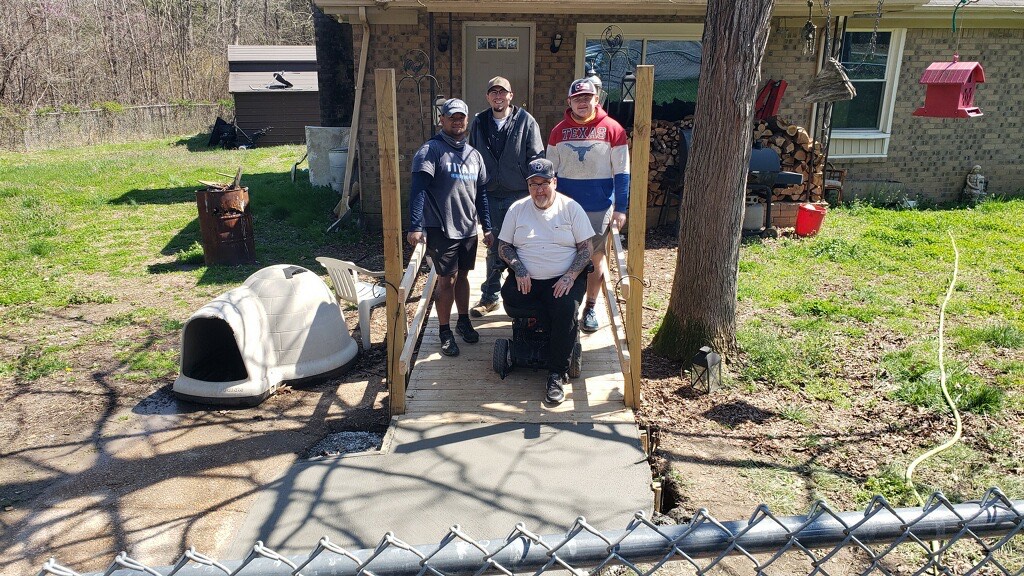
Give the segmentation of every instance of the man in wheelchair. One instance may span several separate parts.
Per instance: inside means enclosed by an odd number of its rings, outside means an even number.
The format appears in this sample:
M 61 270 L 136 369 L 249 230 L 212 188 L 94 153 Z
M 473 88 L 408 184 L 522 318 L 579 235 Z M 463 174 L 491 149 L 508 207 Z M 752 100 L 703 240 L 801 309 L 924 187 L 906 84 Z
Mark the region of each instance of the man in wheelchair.
M 587 214 L 577 202 L 556 191 L 557 182 L 552 162 L 543 158 L 530 161 L 527 180 L 529 196 L 512 204 L 501 226 L 498 254 L 514 273 L 509 275 L 501 290 L 506 311 L 511 317 L 532 316 L 549 334 L 544 367 L 548 370 L 545 399 L 552 404 L 562 403 L 571 360 L 575 357 L 578 377 L 579 347 L 579 330 L 578 311 L 585 294 L 587 273 L 591 266 L 591 239 L 595 234 Z M 514 322 L 528 322 L 521 317 Z

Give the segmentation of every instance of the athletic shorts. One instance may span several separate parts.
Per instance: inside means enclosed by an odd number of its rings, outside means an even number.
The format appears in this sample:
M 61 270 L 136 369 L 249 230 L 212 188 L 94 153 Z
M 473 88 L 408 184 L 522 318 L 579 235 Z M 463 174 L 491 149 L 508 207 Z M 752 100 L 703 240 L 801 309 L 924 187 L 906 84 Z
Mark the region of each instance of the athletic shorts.
M 608 210 L 597 212 L 586 212 L 592 226 L 596 235 L 592 242 L 592 253 L 604 253 L 609 238 L 611 234 L 610 224 L 612 219 L 613 211 L 613 207 L 609 206 Z
M 463 239 L 450 239 L 445 236 L 441 228 L 430 227 L 425 230 L 426 236 L 426 253 L 432 260 L 436 273 L 441 276 L 450 276 L 460 271 L 471 271 L 475 266 L 478 242 L 478 235 Z

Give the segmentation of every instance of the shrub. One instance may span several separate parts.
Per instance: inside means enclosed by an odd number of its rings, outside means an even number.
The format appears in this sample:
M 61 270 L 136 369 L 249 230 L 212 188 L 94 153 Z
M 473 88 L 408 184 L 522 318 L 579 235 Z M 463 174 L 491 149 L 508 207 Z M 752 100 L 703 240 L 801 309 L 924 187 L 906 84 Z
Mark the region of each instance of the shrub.
M 106 113 L 122 113 L 125 109 L 124 105 L 114 101 L 98 101 L 91 104 L 92 108 L 100 110 Z
M 60 112 L 67 114 L 77 114 L 81 112 L 81 110 L 79 107 L 72 104 L 64 104 L 60 106 Z

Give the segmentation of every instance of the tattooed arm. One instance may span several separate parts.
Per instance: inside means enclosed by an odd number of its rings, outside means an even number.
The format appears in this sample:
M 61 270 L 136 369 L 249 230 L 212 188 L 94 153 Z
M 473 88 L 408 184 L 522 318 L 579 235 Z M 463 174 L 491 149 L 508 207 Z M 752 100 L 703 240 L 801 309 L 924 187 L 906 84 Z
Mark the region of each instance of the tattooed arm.
M 515 247 L 505 241 L 499 240 L 498 253 L 499 257 L 511 268 L 516 277 L 517 287 L 522 294 L 529 294 L 531 287 L 531 278 L 529 272 L 519 258 Z
M 576 244 L 577 253 L 569 268 L 554 285 L 554 296 L 557 298 L 569 293 L 574 284 L 577 277 L 587 266 L 591 261 L 591 242 L 589 239 Z

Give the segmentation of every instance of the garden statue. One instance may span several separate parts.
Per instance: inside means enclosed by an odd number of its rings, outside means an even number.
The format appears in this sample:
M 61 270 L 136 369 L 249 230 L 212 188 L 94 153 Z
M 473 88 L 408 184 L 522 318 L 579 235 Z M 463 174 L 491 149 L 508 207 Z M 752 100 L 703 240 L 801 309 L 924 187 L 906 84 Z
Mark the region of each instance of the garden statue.
M 967 176 L 965 185 L 962 192 L 963 199 L 969 203 L 976 204 L 982 201 L 986 197 L 987 181 L 985 177 L 981 172 L 981 165 L 975 165 Z

